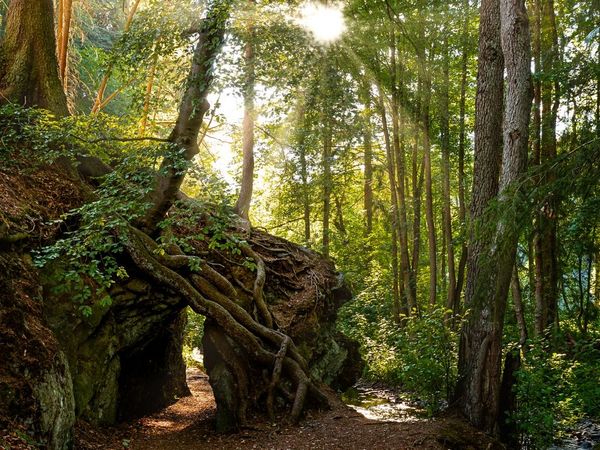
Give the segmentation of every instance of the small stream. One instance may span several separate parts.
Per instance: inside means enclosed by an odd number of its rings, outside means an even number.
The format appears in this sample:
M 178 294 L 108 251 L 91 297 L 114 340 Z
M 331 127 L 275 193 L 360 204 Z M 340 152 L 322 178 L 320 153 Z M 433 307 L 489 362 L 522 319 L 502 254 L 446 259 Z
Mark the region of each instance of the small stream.
M 397 393 L 391 389 L 374 385 L 359 383 L 342 394 L 342 398 L 345 403 L 368 419 L 382 421 L 405 422 L 413 422 L 428 419 L 428 412 L 417 405 L 399 397 Z

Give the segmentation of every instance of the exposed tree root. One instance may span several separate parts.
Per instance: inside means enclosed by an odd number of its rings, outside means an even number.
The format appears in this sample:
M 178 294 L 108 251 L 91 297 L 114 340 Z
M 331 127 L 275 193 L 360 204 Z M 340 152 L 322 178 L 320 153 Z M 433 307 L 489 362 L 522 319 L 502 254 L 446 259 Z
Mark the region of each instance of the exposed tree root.
M 291 340 L 288 336 L 286 336 L 276 356 L 272 377 L 268 390 L 267 403 L 267 410 L 270 418 L 274 419 L 275 415 L 274 408 L 274 404 L 275 390 L 279 384 L 282 370 L 283 366 L 283 359 L 285 358 L 289 344 Z
M 264 286 L 266 278 L 265 264 L 262 258 L 255 253 L 249 246 L 245 245 L 242 248 L 243 254 L 255 260 L 257 273 L 254 285 L 254 292 L 253 294 L 255 303 L 263 318 L 265 325 L 271 329 L 273 326 L 273 319 L 264 299 Z
M 237 290 L 227 278 L 194 255 L 186 255 L 177 248 L 168 249 L 174 254 L 164 254 L 153 239 L 138 229 L 130 227 L 124 240 L 126 252 L 138 268 L 156 282 L 180 295 L 196 313 L 204 315 L 218 325 L 244 352 L 251 364 L 260 366 L 273 373 L 267 389 L 266 404 L 269 415 L 274 416 L 275 391 L 288 392 L 285 384 L 295 386 L 290 417 L 291 421 L 297 421 L 301 415 L 308 396 L 321 405 L 332 407 L 338 404 L 337 398 L 322 383 L 311 380 L 307 364 L 289 336 L 273 328 L 273 319 L 264 299 L 265 265 L 261 257 L 248 246 L 242 248 L 243 255 L 253 258 L 257 265 L 257 272 L 252 292 L 254 301 L 264 324 L 254 319 L 244 307 Z M 243 423 L 246 418 L 248 385 L 252 382 L 244 368 L 236 362 L 231 349 L 217 344 L 217 350 L 224 361 L 229 362 L 237 380 L 239 400 L 238 420 Z M 192 270 L 199 266 L 199 271 Z

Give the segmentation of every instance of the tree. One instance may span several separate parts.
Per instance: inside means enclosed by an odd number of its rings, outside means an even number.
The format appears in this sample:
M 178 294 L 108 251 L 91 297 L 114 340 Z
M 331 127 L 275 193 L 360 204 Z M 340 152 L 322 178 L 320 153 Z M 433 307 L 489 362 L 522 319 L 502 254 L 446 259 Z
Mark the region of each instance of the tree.
M 517 225 L 518 207 L 509 206 L 520 193 L 518 182 L 523 175 L 526 165 L 529 117 L 531 105 L 530 50 L 528 20 L 524 2 L 519 0 L 492 1 L 481 3 L 480 45 L 475 137 L 475 165 L 471 219 L 475 223 L 482 218 L 491 202 L 497 196 L 501 212 L 502 204 L 507 208 L 492 231 L 478 236 L 472 233 L 468 266 L 469 270 L 465 306 L 470 309 L 468 320 L 462 329 L 459 358 L 459 383 L 457 387 L 457 399 L 461 410 L 474 425 L 489 432 L 497 432 L 499 416 L 499 403 L 501 372 L 502 334 L 507 295 L 512 274 L 519 230 Z M 503 61 L 506 62 L 507 83 L 504 121 L 502 117 Z M 500 171 L 500 138 L 499 131 L 503 123 L 504 147 L 501 156 L 502 163 Z
M 242 149 L 243 155 L 242 172 L 242 176 L 239 196 L 235 208 L 236 212 L 244 219 L 248 220 L 248 215 L 252 197 L 254 172 L 254 133 L 255 111 L 254 105 L 255 87 L 255 57 L 254 42 L 256 38 L 253 24 L 255 11 L 254 12 L 255 0 L 249 0 L 249 15 L 246 33 L 246 41 L 244 51 L 244 113 L 242 129 L 243 134 L 242 139 Z
M 556 71 L 558 64 L 558 40 L 553 0 L 541 0 L 536 2 L 536 64 L 536 70 L 541 69 L 541 81 L 536 82 L 536 111 L 535 121 L 536 141 L 534 160 L 539 164 L 547 165 L 557 157 L 556 125 L 560 94 Z M 558 279 L 557 218 L 558 199 L 554 192 L 549 197 L 537 217 L 535 238 L 536 302 L 536 319 L 535 330 L 537 335 L 543 335 L 545 328 L 558 326 L 558 308 L 557 301 Z M 542 182 L 550 184 L 557 178 L 552 170 L 545 170 L 542 176 Z
M 68 50 L 70 37 L 71 23 L 73 8 L 73 4 L 72 0 L 59 0 L 58 4 L 57 31 L 58 51 L 59 75 L 66 92 L 67 80 Z
M 64 116 L 68 114 L 66 99 L 58 73 L 58 64 L 56 56 L 56 41 L 54 35 L 54 21 L 52 0 L 12 0 L 9 5 L 5 33 L 0 50 L 0 105 L 9 102 L 25 106 L 36 106 L 50 110 L 58 116 Z M 40 36 L 47 37 L 40 40 Z

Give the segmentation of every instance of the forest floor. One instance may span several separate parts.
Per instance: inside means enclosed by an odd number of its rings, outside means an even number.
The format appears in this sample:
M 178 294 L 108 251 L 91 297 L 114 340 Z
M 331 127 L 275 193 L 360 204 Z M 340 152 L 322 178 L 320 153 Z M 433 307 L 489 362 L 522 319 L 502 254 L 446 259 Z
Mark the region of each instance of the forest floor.
M 471 449 L 475 450 L 502 448 L 487 437 L 471 428 L 462 421 L 452 417 L 406 420 L 401 422 L 369 420 L 351 408 L 322 412 L 309 412 L 299 425 L 275 425 L 263 422 L 255 422 L 252 426 L 234 434 L 215 434 L 213 422 L 216 409 L 211 389 L 206 375 L 197 369 L 190 369 L 188 373 L 188 382 L 192 395 L 178 400 L 175 404 L 153 415 L 114 427 L 98 428 L 81 423 L 77 428 L 75 448 L 82 450 L 105 449 L 162 450 L 213 449 L 217 450 L 250 449 L 342 449 L 346 450 L 359 449 Z

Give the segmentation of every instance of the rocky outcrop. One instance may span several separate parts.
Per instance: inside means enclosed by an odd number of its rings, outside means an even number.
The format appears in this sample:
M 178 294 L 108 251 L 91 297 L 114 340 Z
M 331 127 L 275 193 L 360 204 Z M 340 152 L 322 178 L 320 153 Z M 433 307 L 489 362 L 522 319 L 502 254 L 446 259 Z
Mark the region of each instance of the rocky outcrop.
M 53 449 L 68 448 L 71 442 L 73 425 L 75 420 L 74 393 L 68 361 L 53 333 L 44 321 L 40 302 L 41 293 L 29 258 L 25 255 L 8 251 L 0 251 L 0 341 L 1 345 L 0 364 L 0 430 L 8 433 L 14 421 L 20 425 L 28 440 Z
M 0 168 L 0 345 L 0 436 L 13 435 L 16 428 L 22 441 L 52 449 L 70 448 L 73 427 L 77 417 L 96 424 L 110 424 L 121 418 L 135 417 L 161 408 L 188 394 L 181 348 L 183 331 L 185 324 L 184 303 L 168 292 L 157 290 L 134 273 L 111 291 L 112 305 L 108 307 L 94 306 L 91 317 L 84 317 L 73 300 L 74 293 L 57 290 L 59 265 L 40 270 L 32 264 L 32 252 L 56 238 L 61 231 L 50 221 L 82 203 L 86 193 L 83 185 L 59 167 L 45 167 L 21 172 L 17 167 Z
M 83 419 L 93 424 L 110 424 L 153 412 L 188 394 L 182 351 L 183 332 L 185 325 L 185 299 L 151 281 L 126 259 L 122 263 L 127 267 L 128 277 L 110 291 L 112 302 L 109 306 L 94 304 L 91 315 L 84 317 L 74 299 L 75 292 L 65 291 L 58 275 L 62 269 L 60 263 L 39 270 L 32 265 L 32 252 L 57 238 L 63 231 L 50 221 L 84 202 L 86 188 L 58 167 L 46 167 L 24 172 L 0 168 L 0 343 L 0 428 L 7 434 L 16 423 L 29 440 L 51 449 L 69 448 L 75 419 Z M 291 336 L 309 365 L 312 377 L 340 389 L 353 383 L 361 369 L 357 346 L 335 332 L 334 324 L 338 307 L 351 296 L 332 263 L 316 253 L 253 229 L 247 238 L 251 246 L 264 262 L 266 268 L 265 299 L 272 312 L 275 328 Z M 264 395 L 267 374 L 258 369 L 248 399 L 240 398 L 234 365 L 249 363 L 242 351 L 223 331 L 207 320 L 205 336 L 205 362 L 218 405 L 217 425 L 221 429 L 235 428 L 239 401 L 254 401 Z M 239 286 L 239 297 L 234 300 L 252 312 L 252 293 L 248 287 L 254 283 L 254 272 L 218 252 L 208 253 L 205 242 L 197 244 L 223 275 Z M 281 385 L 276 402 L 286 402 L 286 385 Z

